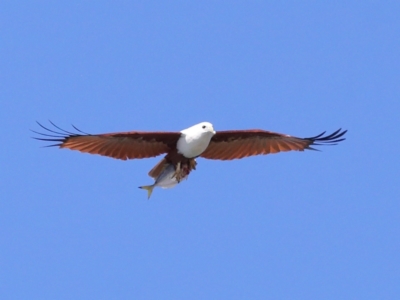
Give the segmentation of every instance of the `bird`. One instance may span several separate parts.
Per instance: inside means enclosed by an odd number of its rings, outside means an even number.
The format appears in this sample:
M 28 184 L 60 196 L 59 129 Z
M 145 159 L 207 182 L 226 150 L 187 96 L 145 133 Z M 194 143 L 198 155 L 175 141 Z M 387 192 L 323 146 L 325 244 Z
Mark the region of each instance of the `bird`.
M 32 131 L 38 135 L 35 139 L 47 142 L 56 142 L 46 147 L 56 147 L 79 151 L 83 153 L 95 154 L 122 160 L 150 158 L 165 154 L 163 158 L 149 171 L 148 175 L 156 180 L 168 166 L 172 165 L 175 171 L 172 177 L 179 183 L 183 178 L 187 178 L 190 172 L 196 169 L 197 162 L 196 158 L 202 158 L 214 160 L 233 160 L 258 155 L 264 155 L 289 151 L 319 150 L 313 147 L 325 145 L 335 145 L 344 140 L 347 130 L 339 129 L 328 135 L 324 132 L 313 137 L 303 138 L 259 129 L 237 130 L 215 131 L 213 125 L 209 122 L 201 122 L 179 132 L 167 131 L 135 131 L 95 134 L 91 134 L 84 132 L 72 125 L 76 132 L 66 131 L 49 121 L 54 128 L 48 128 L 38 122 L 37 123 L 45 132 Z

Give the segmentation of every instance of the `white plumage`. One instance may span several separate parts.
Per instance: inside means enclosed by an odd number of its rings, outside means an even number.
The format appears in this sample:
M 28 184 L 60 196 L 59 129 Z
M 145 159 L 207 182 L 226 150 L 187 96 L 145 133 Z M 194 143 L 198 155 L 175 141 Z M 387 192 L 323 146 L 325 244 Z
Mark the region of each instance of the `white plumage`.
M 181 136 L 177 143 L 177 148 L 178 152 L 188 158 L 193 158 L 198 156 L 205 151 L 209 144 L 212 137 L 215 133 L 214 129 L 212 124 L 208 122 L 203 122 L 188 128 L 181 131 Z
M 215 132 L 212 124 L 208 122 L 203 122 L 178 132 L 149 132 L 137 131 L 95 134 L 87 134 L 77 129 L 77 134 L 66 131 L 51 123 L 56 129 L 49 129 L 39 123 L 46 133 L 35 132 L 42 136 L 35 139 L 57 143 L 49 146 L 57 146 L 86 153 L 102 155 L 124 160 L 154 157 L 165 153 L 164 158 L 150 170 L 149 176 L 155 179 L 155 184 L 142 187 L 148 191 L 148 196 L 150 196 L 152 189 L 157 186 L 168 188 L 176 185 L 183 179 L 187 178 L 191 171 L 195 170 L 197 165 L 196 158 L 199 157 L 216 160 L 226 160 L 239 159 L 251 156 L 290 151 L 317 150 L 311 146 L 334 145 L 344 140 L 343 136 L 347 131 L 338 130 L 328 135 L 324 132 L 313 137 L 301 138 L 259 129 L 237 130 L 230 130 Z

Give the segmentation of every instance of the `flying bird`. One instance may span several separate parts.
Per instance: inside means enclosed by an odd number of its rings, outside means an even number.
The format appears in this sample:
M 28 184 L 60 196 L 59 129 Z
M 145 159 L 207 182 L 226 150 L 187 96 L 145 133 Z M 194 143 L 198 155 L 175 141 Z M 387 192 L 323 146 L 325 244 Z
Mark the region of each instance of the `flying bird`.
M 41 136 L 34 139 L 55 143 L 48 146 L 56 146 L 86 153 L 101 155 L 123 160 L 149 158 L 165 154 L 162 160 L 149 171 L 149 176 L 156 180 L 155 185 L 166 172 L 162 172 L 171 165 L 175 168 L 171 178 L 178 183 L 189 175 L 191 171 L 196 169 L 196 158 L 200 157 L 215 160 L 232 160 L 257 155 L 263 155 L 281 152 L 292 151 L 317 150 L 311 146 L 334 145 L 344 140 L 343 136 L 348 131 L 340 129 L 326 136 L 324 132 L 316 136 L 307 138 L 301 138 L 279 133 L 257 129 L 239 130 L 215 131 L 212 124 L 208 122 L 203 122 L 190 127 L 179 132 L 151 132 L 135 131 L 99 134 L 88 134 L 73 126 L 76 132 L 71 132 L 64 130 L 50 122 L 54 128 L 50 129 L 38 123 L 47 133 L 32 131 Z

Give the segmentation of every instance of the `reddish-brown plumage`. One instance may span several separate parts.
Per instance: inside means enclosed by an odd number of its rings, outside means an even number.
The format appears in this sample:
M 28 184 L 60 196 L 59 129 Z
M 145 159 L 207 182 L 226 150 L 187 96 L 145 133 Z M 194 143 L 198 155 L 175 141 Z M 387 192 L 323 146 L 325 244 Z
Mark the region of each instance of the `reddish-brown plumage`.
M 132 159 L 137 159 L 153 157 L 166 153 L 176 148 L 176 144 L 180 136 L 180 132 L 123 132 L 121 133 L 115 133 L 92 135 L 70 135 L 56 140 L 50 139 L 46 139 L 61 142 L 55 146 L 57 146 L 86 153 L 101 155 L 123 160 Z
M 57 142 L 54 146 L 92 154 L 97 154 L 123 160 L 154 157 L 162 154 L 166 154 L 163 160 L 154 167 L 148 174 L 156 179 L 166 164 L 172 164 L 186 169 L 187 174 L 195 168 L 196 162 L 194 157 L 187 158 L 177 151 L 177 142 L 181 136 L 181 132 L 139 132 L 135 131 L 92 135 L 84 133 L 77 129 L 80 133 L 73 133 L 63 130 L 52 123 L 60 132 L 49 129 L 39 124 L 42 128 L 53 134 L 36 133 L 46 137 L 35 139 Z M 317 136 L 308 138 L 300 138 L 278 133 L 256 129 L 251 130 L 242 130 L 220 131 L 213 135 L 207 149 L 199 156 L 207 159 L 226 160 L 238 159 L 255 155 L 262 155 L 287 151 L 302 151 L 306 149 L 314 149 L 309 146 L 329 144 L 333 145 L 343 140 L 342 136 L 347 132 L 340 129 L 329 135 L 323 136 L 325 132 Z
M 262 155 L 284 151 L 289 151 L 293 150 L 302 151 L 308 147 L 314 142 L 310 139 L 303 139 L 282 134 L 261 130 L 256 129 L 252 130 L 245 130 L 223 131 L 218 132 L 212 139 L 208 147 L 200 156 L 208 159 L 229 160 L 242 158 L 255 155 Z

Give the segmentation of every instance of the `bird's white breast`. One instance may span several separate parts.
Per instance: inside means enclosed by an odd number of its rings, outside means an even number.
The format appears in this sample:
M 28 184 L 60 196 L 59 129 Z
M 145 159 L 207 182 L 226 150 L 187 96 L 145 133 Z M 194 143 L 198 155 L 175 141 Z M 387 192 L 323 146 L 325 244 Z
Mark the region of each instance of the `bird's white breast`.
M 213 129 L 211 124 L 204 122 L 191 127 L 180 132 L 183 133 L 182 134 L 177 143 L 177 148 L 178 152 L 188 158 L 192 158 L 198 156 L 205 151 L 209 144 L 212 137 L 215 133 Z M 208 124 L 206 129 L 203 128 L 204 124 Z

